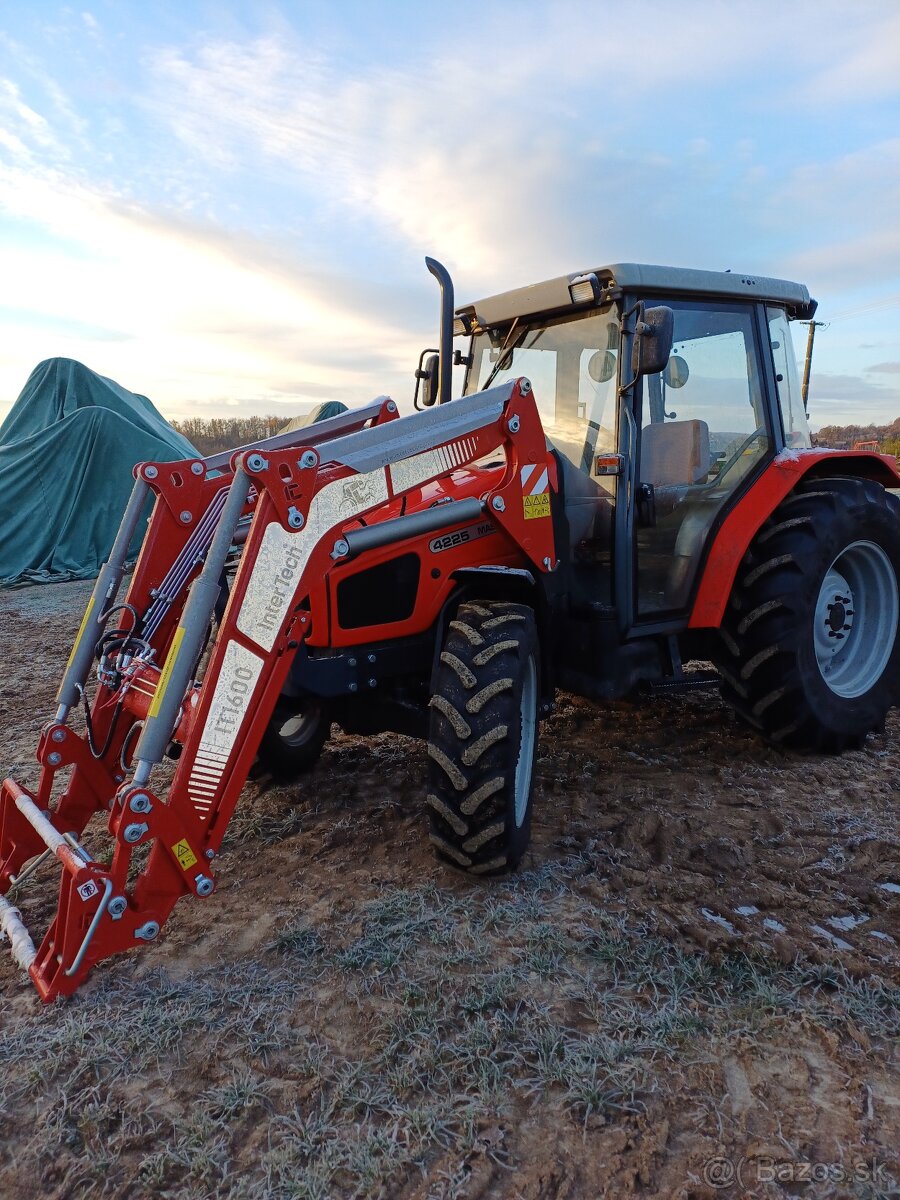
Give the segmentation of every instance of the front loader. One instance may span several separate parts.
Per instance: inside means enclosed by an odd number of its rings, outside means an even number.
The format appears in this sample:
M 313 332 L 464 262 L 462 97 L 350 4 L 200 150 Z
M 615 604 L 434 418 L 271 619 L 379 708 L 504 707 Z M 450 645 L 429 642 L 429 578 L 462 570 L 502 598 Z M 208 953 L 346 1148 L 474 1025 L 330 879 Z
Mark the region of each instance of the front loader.
M 896 467 L 886 455 L 812 451 L 790 347 L 789 321 L 815 312 L 805 288 L 784 281 L 623 264 L 568 276 L 453 310 L 452 285 L 440 265 L 429 261 L 445 295 L 440 349 L 420 361 L 415 412 L 402 418 L 389 398 L 228 455 L 141 465 L 116 543 L 97 581 L 37 752 L 41 775 L 33 790 L 7 778 L 0 791 L 0 927 L 45 1001 L 73 992 L 99 960 L 156 939 L 179 897 L 209 898 L 216 889 L 215 858 L 256 756 L 283 777 L 309 769 L 335 721 L 351 732 L 396 730 L 427 739 L 429 769 L 424 798 L 434 847 L 441 859 L 478 876 L 515 869 L 529 844 L 538 728 L 559 686 L 601 700 L 717 681 L 734 709 L 774 743 L 803 751 L 834 752 L 858 746 L 897 700 L 900 659 L 900 530 Z M 36 949 L 18 905 L 50 856 L 62 864 L 57 912 Z M 138 561 L 121 601 L 125 554 L 151 499 L 152 510 Z M 449 401 L 453 361 L 465 371 L 462 397 Z M 682 670 L 690 659 L 712 661 L 717 673 Z

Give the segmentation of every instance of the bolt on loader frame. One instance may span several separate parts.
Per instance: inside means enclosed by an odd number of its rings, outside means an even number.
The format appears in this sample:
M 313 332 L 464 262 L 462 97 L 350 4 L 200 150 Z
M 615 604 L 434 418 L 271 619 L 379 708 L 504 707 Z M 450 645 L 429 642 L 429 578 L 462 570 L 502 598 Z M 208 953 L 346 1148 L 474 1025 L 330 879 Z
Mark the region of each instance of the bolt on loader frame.
M 790 747 L 835 752 L 860 743 L 897 700 L 900 662 L 900 503 L 884 489 L 900 487 L 900 477 L 888 456 L 811 450 L 790 348 L 788 322 L 815 312 L 805 288 L 784 281 L 623 264 L 553 280 L 454 310 L 450 277 L 429 259 L 443 292 L 441 348 L 416 373 L 425 408 L 403 418 L 387 397 L 318 425 L 212 458 L 140 465 L 118 537 L 94 588 L 37 752 L 40 775 L 32 790 L 9 778 L 0 788 L 0 926 L 44 1001 L 72 993 L 101 959 L 154 940 L 180 896 L 210 897 L 216 886 L 215 859 L 256 754 L 284 775 L 309 767 L 334 721 L 355 731 L 395 729 L 428 738 L 430 836 L 440 857 L 477 875 L 514 868 L 528 847 L 539 720 L 550 711 L 557 686 L 600 698 L 709 681 L 709 674 L 683 673 L 683 660 L 712 659 L 726 699 L 768 738 Z M 13 899 L 51 856 L 62 865 L 57 912 L 37 949 Z M 153 501 L 138 563 L 120 602 L 127 547 Z M 465 369 L 463 396 L 449 405 L 452 363 Z M 177 760 L 169 786 L 158 783 L 165 756 Z M 108 854 L 91 854 L 105 819 Z

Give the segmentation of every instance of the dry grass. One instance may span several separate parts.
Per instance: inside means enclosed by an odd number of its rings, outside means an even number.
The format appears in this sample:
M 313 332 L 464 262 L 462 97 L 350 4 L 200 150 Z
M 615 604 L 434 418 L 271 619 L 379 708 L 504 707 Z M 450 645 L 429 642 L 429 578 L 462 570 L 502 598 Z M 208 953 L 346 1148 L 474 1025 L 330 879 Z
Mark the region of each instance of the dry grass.
M 181 903 L 157 944 L 102 965 L 72 1002 L 44 1009 L 0 954 L 0 1198 L 278 1200 L 289 1197 L 562 1200 L 639 1194 L 661 1200 L 711 1200 L 702 1165 L 717 1154 L 827 1163 L 876 1159 L 900 1178 L 900 1032 L 897 796 L 900 792 L 900 712 L 860 751 L 837 760 L 791 758 L 764 746 L 709 695 L 692 693 L 648 705 L 595 707 L 566 696 L 543 732 L 531 868 L 510 880 L 475 885 L 433 864 L 422 828 L 423 750 L 407 739 L 336 737 L 313 776 L 289 789 L 246 788 L 217 867 L 221 887 L 209 901 Z M 0 695 L 3 768 L 28 779 L 41 721 L 46 719 L 87 589 L 75 584 L 25 590 L 4 602 L 4 680 Z M 759 1197 L 900 1195 L 884 1174 L 876 1185 L 747 1188 Z M 29 917 L 48 917 L 55 898 L 42 875 L 29 886 Z M 834 927 L 846 946 L 821 936 Z
M 900 1034 L 898 995 L 883 980 L 856 980 L 831 967 L 783 965 L 741 954 L 695 955 L 595 905 L 578 887 L 591 861 L 583 854 L 463 897 L 426 885 L 387 893 L 357 912 L 314 925 L 299 917 L 277 929 L 259 956 L 217 963 L 178 979 L 142 960 L 99 971 L 94 986 L 71 1002 L 5 1024 L 0 1039 L 0 1116 L 15 1133 L 16 1176 L 28 1175 L 54 1195 L 220 1197 L 224 1200 L 390 1196 L 418 1177 L 433 1197 L 466 1196 L 474 1162 L 487 1159 L 502 1170 L 508 1159 L 505 1131 L 539 1109 L 551 1109 L 560 1125 L 622 1122 L 644 1109 L 667 1065 L 713 1062 L 718 1047 L 808 1025 L 885 1041 Z M 361 1014 L 368 1034 L 363 1045 L 344 1035 L 360 1028 Z

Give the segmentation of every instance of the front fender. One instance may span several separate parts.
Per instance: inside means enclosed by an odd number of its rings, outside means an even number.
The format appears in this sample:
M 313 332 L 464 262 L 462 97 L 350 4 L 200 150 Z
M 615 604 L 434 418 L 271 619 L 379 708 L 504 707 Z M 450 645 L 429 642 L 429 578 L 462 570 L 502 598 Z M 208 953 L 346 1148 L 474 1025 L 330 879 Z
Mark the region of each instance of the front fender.
M 690 628 L 715 628 L 720 626 L 740 563 L 757 532 L 775 509 L 802 479 L 811 476 L 844 476 L 869 479 L 889 488 L 900 488 L 900 474 L 895 457 L 890 455 L 821 449 L 783 450 L 737 503 L 719 527 L 712 541 L 688 624 Z
M 457 587 L 443 607 L 437 624 L 431 686 L 433 692 L 442 647 L 447 626 L 460 602 L 472 599 L 495 599 L 527 604 L 535 610 L 541 653 L 541 688 L 543 701 L 551 700 L 555 687 L 555 673 L 549 633 L 551 620 L 547 584 L 555 576 L 540 574 L 527 569 L 498 565 L 485 564 L 480 566 L 458 568 L 451 575 Z

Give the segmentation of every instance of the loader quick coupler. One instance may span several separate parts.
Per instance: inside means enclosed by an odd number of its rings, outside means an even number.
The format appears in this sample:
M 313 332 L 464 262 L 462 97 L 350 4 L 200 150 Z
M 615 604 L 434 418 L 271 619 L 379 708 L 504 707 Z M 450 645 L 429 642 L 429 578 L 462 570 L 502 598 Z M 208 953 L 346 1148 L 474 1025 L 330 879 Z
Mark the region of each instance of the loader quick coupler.
M 432 636 L 456 585 L 450 572 L 422 572 L 412 609 L 395 634 L 383 625 L 342 630 L 337 621 L 334 598 L 341 581 L 394 553 L 416 553 L 427 563 L 433 539 L 480 521 L 480 546 L 488 546 L 499 568 L 548 572 L 557 562 L 550 508 L 556 469 L 527 380 L 517 380 L 402 419 L 387 397 L 313 426 L 230 453 L 172 463 L 144 463 L 135 468 L 135 486 L 108 561 L 101 569 L 57 692 L 55 718 L 45 727 L 36 753 L 41 773 L 34 793 L 9 778 L 0 787 L 0 926 L 45 1001 L 72 993 L 98 961 L 156 938 L 179 897 L 209 897 L 217 886 L 211 867 L 295 659 L 310 649 L 348 654 L 368 644 L 397 645 Z M 54 858 L 62 865 L 57 912 L 36 949 L 17 905 L 46 878 L 45 865 Z M 117 601 L 130 545 L 152 499 L 152 511 L 123 603 Z M 165 754 L 178 760 L 167 790 L 153 780 Z M 220 593 L 225 572 L 233 576 L 223 612 Z M 103 852 L 89 849 L 106 825 Z M 91 682 L 95 655 L 100 659 L 99 680 Z

